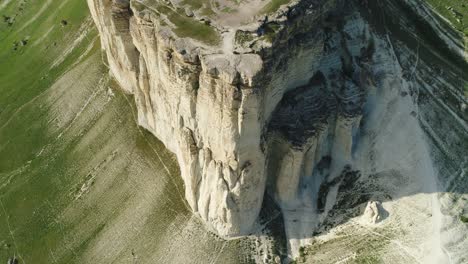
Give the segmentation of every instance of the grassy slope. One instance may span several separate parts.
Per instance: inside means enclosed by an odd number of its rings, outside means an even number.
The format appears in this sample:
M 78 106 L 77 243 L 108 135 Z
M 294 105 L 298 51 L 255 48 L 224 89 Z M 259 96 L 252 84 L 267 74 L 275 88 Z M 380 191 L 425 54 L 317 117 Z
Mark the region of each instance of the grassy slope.
M 468 50 L 468 3 L 464 0 L 427 0 L 429 4 L 433 6 L 435 10 L 452 24 L 454 28 L 463 33 L 465 37 L 465 50 Z M 465 97 L 468 97 L 468 83 L 465 83 L 463 88 Z
M 454 27 L 465 34 L 465 36 L 468 36 L 468 3 L 464 0 L 427 0 L 427 2 L 433 6 L 441 15 L 451 22 Z
M 242 245 L 234 242 L 225 243 L 204 230 L 198 220 L 191 215 L 183 199 L 183 188 L 175 160 L 163 145 L 136 125 L 133 99 L 119 92 L 102 65 L 97 34 L 89 17 L 86 2 L 81 0 L 51 1 L 13 1 L 0 11 L 1 15 L 16 16 L 12 26 L 3 21 L 0 26 L 0 263 L 15 254 L 20 257 L 20 263 L 132 263 L 135 258 L 141 263 L 232 263 L 248 261 L 248 257 L 239 252 Z M 29 43 L 14 50 L 14 42 L 27 39 Z M 61 19 L 69 21 L 67 26 L 61 27 Z

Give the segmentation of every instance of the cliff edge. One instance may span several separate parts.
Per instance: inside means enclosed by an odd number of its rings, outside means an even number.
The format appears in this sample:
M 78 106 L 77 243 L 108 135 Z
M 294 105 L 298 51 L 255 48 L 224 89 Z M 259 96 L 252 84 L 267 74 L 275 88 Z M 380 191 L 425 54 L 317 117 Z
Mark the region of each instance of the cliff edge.
M 377 123 L 388 121 L 389 129 L 398 129 L 385 114 L 389 110 L 406 123 L 407 138 L 419 138 L 422 133 L 418 119 L 418 104 L 415 100 L 414 72 L 408 73 L 400 52 L 408 48 L 401 40 L 406 33 L 390 33 L 398 22 L 387 20 L 376 13 L 384 5 L 409 12 L 407 17 L 432 16 L 429 23 L 421 22 L 420 27 L 427 27 L 436 33 L 432 39 L 455 61 L 448 63 L 455 69 L 466 69 L 466 51 L 463 38 L 444 27 L 428 7 L 417 1 L 386 1 L 382 3 L 331 0 L 253 1 L 236 4 L 231 1 L 209 1 L 87 0 L 99 31 L 111 73 L 126 92 L 133 94 L 137 103 L 139 124 L 156 136 L 176 155 L 185 185 L 185 197 L 193 211 L 214 231 L 226 238 L 242 236 L 250 233 L 262 207 L 265 191 L 271 195 L 282 210 L 291 252 L 298 252 L 332 208 L 337 195 L 336 185 L 352 170 L 374 172 L 388 165 L 390 157 L 365 152 L 376 145 L 364 145 L 365 137 L 379 138 Z M 428 175 L 428 165 L 416 165 L 430 160 L 425 141 L 415 141 L 418 157 L 408 168 L 415 175 Z M 456 90 L 457 103 L 462 105 L 466 98 Z M 430 179 L 436 186 L 435 174 Z M 466 125 L 466 116 L 459 121 Z M 401 152 L 412 150 L 402 147 Z

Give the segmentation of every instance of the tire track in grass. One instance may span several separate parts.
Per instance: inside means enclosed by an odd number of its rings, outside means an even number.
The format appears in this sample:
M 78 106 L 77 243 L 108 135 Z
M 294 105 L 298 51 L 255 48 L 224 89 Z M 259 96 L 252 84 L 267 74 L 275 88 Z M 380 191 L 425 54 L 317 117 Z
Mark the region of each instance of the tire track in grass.
M 86 30 L 86 36 L 83 36 L 84 33 L 80 34 L 77 39 L 75 39 L 73 47 L 65 50 L 61 57 L 54 61 L 50 69 L 51 69 L 62 63 L 71 53 L 74 49 L 76 44 L 78 46 L 87 35 L 90 31 L 89 28 L 89 24 L 90 20 L 84 22 L 80 29 Z M 7 121 L 3 123 L 0 127 L 0 131 L 9 125 L 9 124 L 24 108 L 33 103 L 39 98 L 48 92 L 48 89 L 45 89 L 37 95 L 22 105 L 17 108 L 10 116 Z M 68 72 L 72 70 L 75 65 L 69 65 L 66 70 L 56 78 L 55 82 L 65 76 Z M 87 51 L 92 49 L 88 47 Z M 72 84 L 69 85 L 72 86 Z
M 43 4 L 40 10 L 31 18 L 26 22 L 25 22 L 21 28 L 16 31 L 19 32 L 20 32 L 30 25 L 42 15 L 48 9 L 52 2 L 52 0 L 48 0 L 47 2 Z

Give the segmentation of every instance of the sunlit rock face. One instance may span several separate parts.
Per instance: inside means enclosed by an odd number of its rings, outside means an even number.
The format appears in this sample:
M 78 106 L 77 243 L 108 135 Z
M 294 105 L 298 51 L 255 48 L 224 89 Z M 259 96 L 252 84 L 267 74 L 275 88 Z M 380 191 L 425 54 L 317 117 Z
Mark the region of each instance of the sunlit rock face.
M 253 78 L 261 68 L 261 60 L 258 55 L 249 54 L 226 57 L 221 54 L 208 54 L 214 52 L 209 48 L 203 49 L 189 40 L 174 37 L 168 29 L 160 25 L 157 17 L 145 11 L 130 10 L 129 1 L 88 1 L 91 10 L 99 30 L 112 74 L 127 92 L 134 94 L 137 103 L 139 124 L 149 130 L 165 144 L 167 148 L 176 154 L 184 181 L 186 198 L 193 210 L 215 230 L 222 236 L 236 236 L 247 233 L 256 219 L 261 206 L 265 183 L 264 164 L 264 155 L 260 148 L 260 139 L 262 114 L 258 112 L 261 102 L 261 96 L 254 87 Z
M 193 211 L 201 217 L 211 229 L 224 237 L 234 237 L 249 234 L 261 208 L 265 190 L 282 209 L 290 253 L 296 257 L 300 247 L 307 245 L 339 197 L 339 184 L 356 171 L 361 171 L 364 177 L 390 171 L 411 175 L 430 186 L 420 192 L 435 192 L 437 183 L 436 167 L 428 154 L 434 143 L 425 139 L 425 134 L 435 123 L 429 116 L 442 114 L 446 110 L 426 108 L 417 96 L 421 87 L 421 79 L 433 79 L 441 84 L 444 80 L 427 78 L 434 67 L 429 62 L 431 55 L 422 56 L 403 40 L 413 29 L 400 30 L 403 26 L 389 22 L 383 27 L 380 22 L 379 5 L 368 1 L 296 1 L 272 15 L 244 27 L 234 28 L 212 25 L 221 37 L 218 44 L 208 44 L 189 38 L 178 37 L 164 15 L 147 7 L 140 1 L 87 0 L 98 29 L 111 73 L 127 92 L 133 94 L 137 103 L 139 124 L 155 135 L 177 156 L 185 186 L 185 196 Z M 435 27 L 434 32 L 449 53 L 465 63 L 463 58 L 466 54 L 459 41 Z M 446 81 L 444 91 L 460 79 L 455 69 L 453 79 Z M 457 89 L 455 103 L 446 108 L 454 108 L 464 100 Z M 389 8 L 398 11 L 400 1 L 385 1 Z M 463 142 L 467 135 L 459 131 L 452 142 Z M 466 126 L 466 118 L 455 118 L 459 123 L 446 126 Z M 394 158 L 409 152 L 413 155 L 411 159 Z M 414 15 L 429 11 L 419 5 Z M 398 27 L 400 31 L 393 36 L 388 33 Z M 417 59 L 418 68 L 411 66 L 413 58 Z M 411 6 L 416 1 L 401 1 Z M 462 150 L 454 146 L 455 153 Z
M 261 208 L 266 182 L 265 148 L 262 143 L 263 135 L 273 111 L 285 92 L 307 82 L 315 73 L 302 67 L 303 61 L 313 61 L 322 49 L 322 42 L 312 42 L 313 37 L 322 37 L 320 32 L 312 28 L 319 19 L 319 11 L 313 5 L 307 14 L 299 7 L 291 22 L 296 26 L 307 26 L 301 31 L 283 32 L 285 39 L 289 33 L 292 39 L 297 36 L 296 48 L 292 53 L 272 54 L 274 50 L 261 48 L 272 45 L 261 41 L 257 53 L 233 54 L 236 44 L 229 50 L 201 44 L 192 40 L 175 36 L 159 16 L 141 7 L 135 9 L 135 2 L 123 1 L 88 1 L 99 30 L 111 72 L 127 91 L 134 94 L 137 103 L 139 124 L 153 133 L 177 156 L 185 184 L 186 198 L 194 211 L 218 233 L 225 237 L 249 234 Z M 280 60 L 287 60 L 293 68 Z M 258 28 L 248 34 L 256 34 Z M 280 18 L 286 18 L 284 13 Z

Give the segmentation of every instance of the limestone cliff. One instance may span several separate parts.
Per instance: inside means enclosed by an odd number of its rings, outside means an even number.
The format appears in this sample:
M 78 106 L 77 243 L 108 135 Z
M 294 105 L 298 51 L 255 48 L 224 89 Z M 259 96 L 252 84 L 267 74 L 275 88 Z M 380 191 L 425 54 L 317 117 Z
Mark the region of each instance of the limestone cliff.
M 259 214 L 266 190 L 282 209 L 288 237 L 299 241 L 289 244 L 296 252 L 304 243 L 301 238 L 310 238 L 320 221 L 320 212 L 324 215 L 333 205 L 333 191 L 320 194 L 323 186 L 341 181 L 343 173 L 359 166 L 355 158 L 359 139 L 384 107 L 388 110 L 398 104 L 399 112 L 419 129 L 418 121 L 414 118 L 418 111 L 413 95 L 415 90 L 398 53 L 408 47 L 388 33 L 391 22 L 387 26 L 375 20 L 383 18 L 374 14 L 381 6 L 367 1 L 312 0 L 293 1 L 268 14 L 260 13 L 251 21 L 236 21 L 229 15 L 227 21 L 215 16 L 209 19 L 192 10 L 182 1 L 87 0 L 99 31 L 111 73 L 127 93 L 134 94 L 138 110 L 138 123 L 155 135 L 177 156 L 185 186 L 185 196 L 192 209 L 215 231 L 223 237 L 234 237 L 248 234 Z M 463 70 L 466 66 L 463 40 L 456 40 L 455 33 L 442 29 L 438 20 L 432 19 L 425 27 L 434 30 L 436 38 Z M 431 10 L 415 1 L 390 1 L 386 4 L 400 8 L 404 5 L 415 14 L 423 15 Z M 383 156 L 370 158 L 369 162 L 383 160 Z
M 167 147 L 177 155 L 186 188 L 186 198 L 193 209 L 222 236 L 236 236 L 248 233 L 260 210 L 266 181 L 265 164 L 266 151 L 262 147 L 262 134 L 273 110 L 284 93 L 300 84 L 306 84 L 314 72 L 302 67 L 300 60 L 313 58 L 320 50 L 322 43 L 313 43 L 302 41 L 304 46 L 297 50 L 297 54 L 290 60 L 292 65 L 298 65 L 298 69 L 291 68 L 283 73 L 285 65 L 269 54 L 271 65 L 267 66 L 258 53 L 239 54 L 198 43 L 192 39 L 177 37 L 166 24 L 165 17 L 169 14 L 154 10 L 137 1 L 88 1 L 98 27 L 111 71 L 125 90 L 135 95 L 139 113 L 139 123 L 164 142 Z M 308 18 L 318 20 L 317 11 L 305 16 L 296 13 L 298 27 Z M 170 8 L 162 2 L 160 7 Z M 292 31 L 294 35 L 301 33 Z M 314 37 L 317 33 L 308 36 Z

